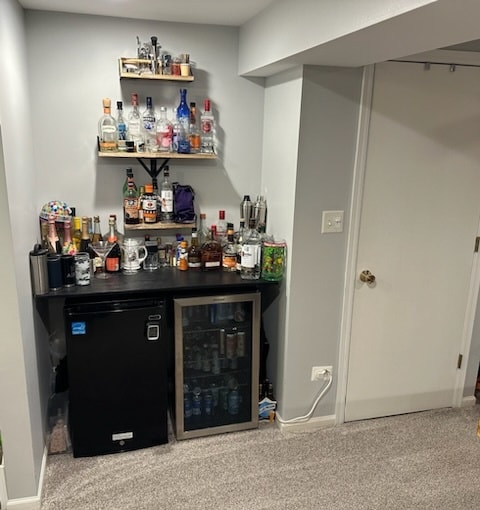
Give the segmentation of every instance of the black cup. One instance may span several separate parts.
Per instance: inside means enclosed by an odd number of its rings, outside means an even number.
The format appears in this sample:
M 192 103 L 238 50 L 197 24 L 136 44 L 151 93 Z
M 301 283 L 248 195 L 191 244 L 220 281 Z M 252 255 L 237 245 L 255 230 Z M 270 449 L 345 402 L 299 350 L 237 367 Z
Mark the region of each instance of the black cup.
M 51 289 L 53 291 L 62 288 L 63 282 L 62 273 L 61 256 L 56 254 L 49 254 L 47 258 L 48 279 L 50 291 Z
M 62 279 L 62 283 L 64 287 L 71 287 L 75 285 L 75 261 L 73 255 L 62 255 L 61 257 Z

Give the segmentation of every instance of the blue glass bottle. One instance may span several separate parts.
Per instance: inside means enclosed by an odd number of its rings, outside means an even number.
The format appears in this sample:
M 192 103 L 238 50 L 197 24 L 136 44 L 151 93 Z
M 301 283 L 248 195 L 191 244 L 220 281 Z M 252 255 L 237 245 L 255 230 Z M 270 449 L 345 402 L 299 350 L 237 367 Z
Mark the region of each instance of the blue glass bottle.
M 187 102 L 187 89 L 180 89 L 180 102 L 177 108 L 177 119 L 179 124 L 178 143 L 178 153 L 190 153 L 191 149 L 190 142 L 189 130 L 190 118 L 190 109 Z

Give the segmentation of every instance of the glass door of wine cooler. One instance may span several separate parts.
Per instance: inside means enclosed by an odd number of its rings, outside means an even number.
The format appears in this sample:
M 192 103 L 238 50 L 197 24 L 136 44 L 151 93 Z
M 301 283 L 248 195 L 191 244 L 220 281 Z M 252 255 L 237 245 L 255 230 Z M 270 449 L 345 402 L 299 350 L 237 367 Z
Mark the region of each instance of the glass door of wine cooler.
M 177 440 L 258 427 L 258 392 L 260 313 L 260 293 L 244 294 L 174 299 L 175 329 L 175 402 L 174 417 Z

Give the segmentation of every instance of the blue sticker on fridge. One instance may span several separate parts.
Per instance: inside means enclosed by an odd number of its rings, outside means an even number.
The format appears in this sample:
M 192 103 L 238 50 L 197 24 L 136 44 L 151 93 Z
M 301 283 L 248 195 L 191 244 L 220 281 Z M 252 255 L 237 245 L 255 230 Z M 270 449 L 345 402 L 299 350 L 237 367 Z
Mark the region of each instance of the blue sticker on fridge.
M 86 333 L 86 322 L 84 321 L 80 321 L 76 322 L 71 322 L 71 331 L 72 335 L 85 335 Z

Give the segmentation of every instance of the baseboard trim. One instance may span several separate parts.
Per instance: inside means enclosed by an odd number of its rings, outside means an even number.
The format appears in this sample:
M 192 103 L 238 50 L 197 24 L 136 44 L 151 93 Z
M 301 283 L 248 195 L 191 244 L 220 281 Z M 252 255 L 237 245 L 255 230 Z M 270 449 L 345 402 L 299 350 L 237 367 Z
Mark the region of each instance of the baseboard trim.
M 461 407 L 468 407 L 476 405 L 477 401 L 476 397 L 474 396 L 469 396 L 467 397 L 463 397 L 461 404 Z
M 283 432 L 309 432 L 333 426 L 336 424 L 336 415 L 329 415 L 325 416 L 312 418 L 308 421 L 295 423 L 281 423 L 281 417 L 279 416 L 280 420 L 276 420 L 276 424 L 279 429 Z
M 43 490 L 43 485 L 45 473 L 47 459 L 48 453 L 47 448 L 45 445 L 40 473 L 39 480 L 37 495 L 31 497 L 23 498 L 18 498 L 7 501 L 7 510 L 40 510 L 41 506 L 41 502 Z

